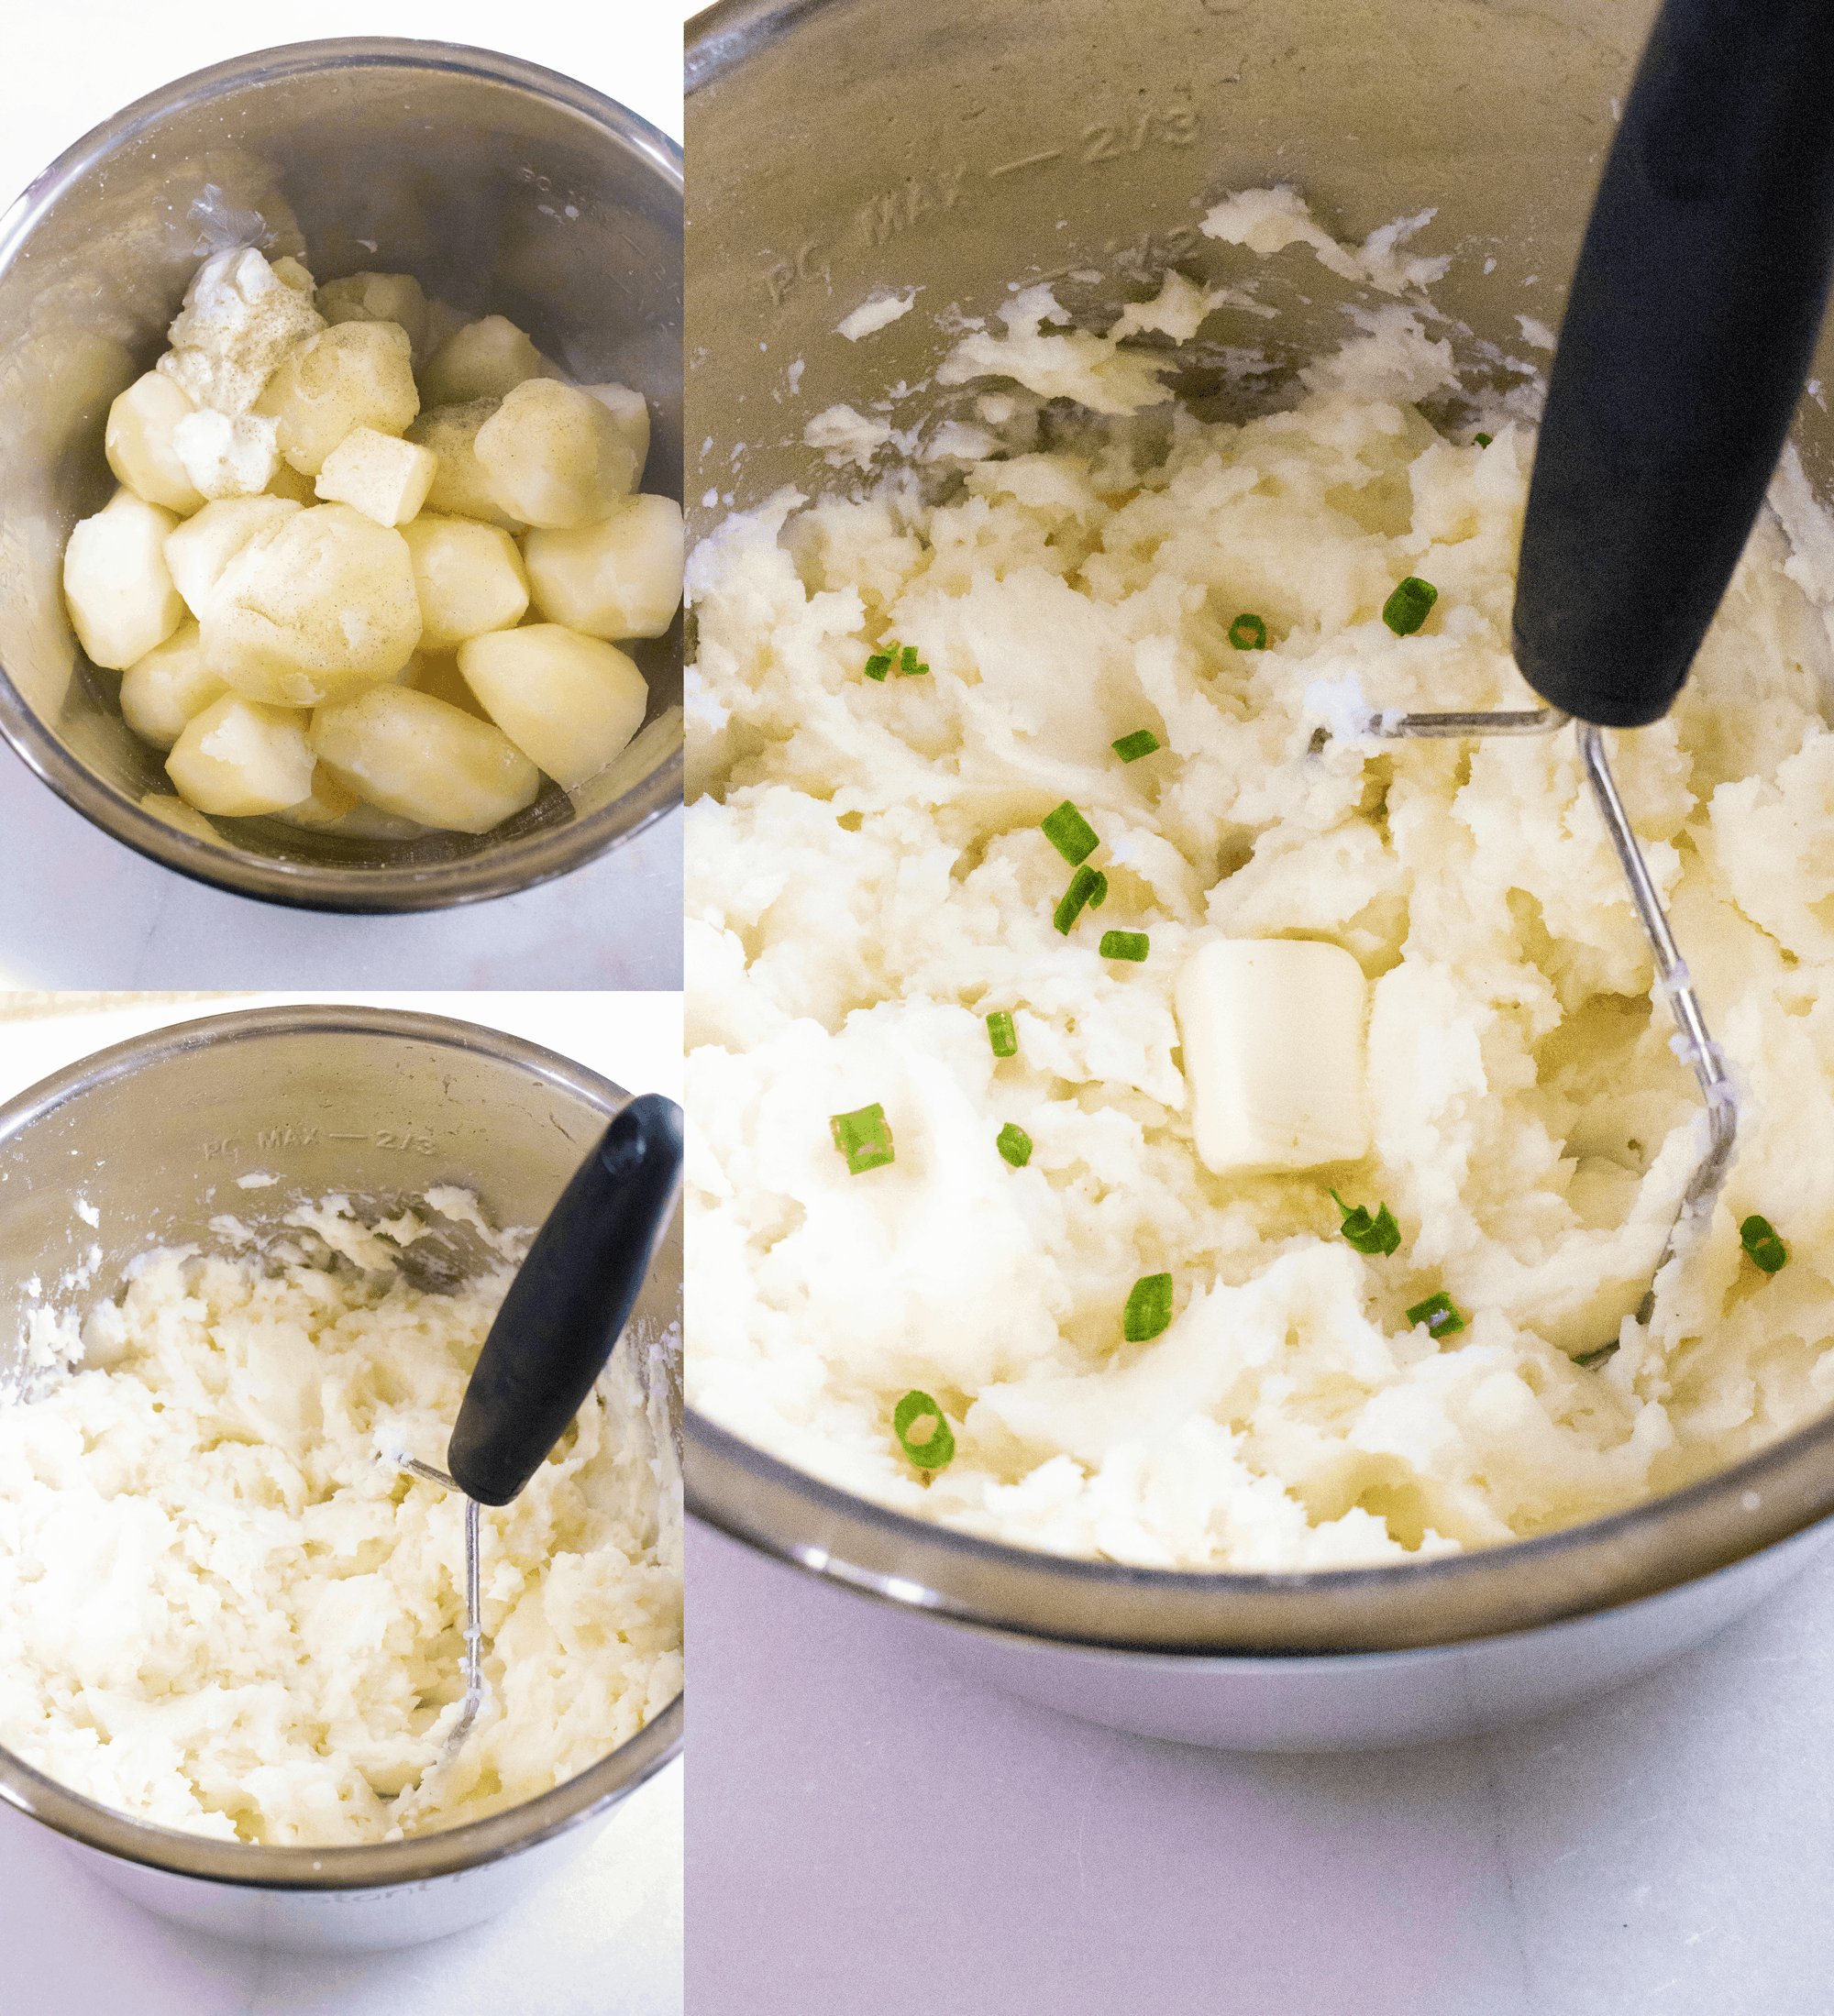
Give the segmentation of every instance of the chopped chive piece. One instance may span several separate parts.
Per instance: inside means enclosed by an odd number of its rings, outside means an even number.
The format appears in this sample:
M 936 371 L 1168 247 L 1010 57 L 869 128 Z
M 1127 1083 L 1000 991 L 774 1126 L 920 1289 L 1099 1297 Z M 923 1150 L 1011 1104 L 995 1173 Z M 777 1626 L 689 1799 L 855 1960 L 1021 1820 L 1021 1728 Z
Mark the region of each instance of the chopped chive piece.
M 1267 631 L 1265 620 L 1258 614 L 1244 611 L 1233 620 L 1228 633 L 1229 643 L 1238 651 L 1265 649 L 1267 643 Z
M 1572 1361 L 1574 1364 L 1589 1369 L 1601 1365 L 1619 1350 L 1619 1343 L 1614 1340 L 1593 1351 L 1576 1356 Z
M 1013 1123 L 1006 1123 L 1001 1129 L 996 1141 L 997 1148 L 1002 1158 L 1014 1168 L 1023 1168 L 1029 1162 L 1033 1145 L 1030 1136 Z
M 1054 924 L 1060 933 L 1067 935 L 1085 905 L 1106 895 L 1106 877 L 1085 865 L 1077 867 L 1065 894 L 1054 912 Z
M 1103 958 L 1139 963 L 1144 962 L 1149 953 L 1149 938 L 1147 933 L 1118 931 L 1106 931 L 1099 942 L 1099 953 Z
M 917 646 L 904 645 L 900 655 L 899 670 L 901 676 L 911 676 L 927 674 L 930 669 L 926 663 L 920 663 Z
M 1111 746 L 1123 762 L 1131 763 L 1159 750 L 1163 746 L 1151 731 L 1143 729 L 1132 733 L 1114 742 Z
M 1398 635 L 1406 636 L 1420 630 L 1437 600 L 1438 590 L 1433 585 L 1418 577 L 1409 576 L 1398 585 L 1383 607 L 1382 621 Z
M 850 1113 L 831 1116 L 831 1129 L 835 1146 L 845 1158 L 850 1173 L 858 1174 L 893 1162 L 894 1151 L 891 1134 L 882 1106 L 876 1104 Z
M 1767 1274 L 1773 1274 L 1787 1263 L 1788 1250 L 1769 1221 L 1761 1216 L 1753 1215 L 1743 1221 L 1740 1227 L 1740 1241 L 1745 1251 L 1756 1265 Z
M 931 1471 L 945 1468 L 956 1453 L 955 1438 L 939 1405 L 929 1394 L 914 1389 L 907 1393 L 895 1405 L 892 1420 L 894 1433 L 906 1458 L 918 1469 Z M 913 1438 L 912 1429 L 923 1431 Z
M 1482 448 L 1487 447 L 1491 443 L 1494 437 L 1488 433 L 1480 432 L 1475 435 L 1475 445 Z
M 1342 1215 L 1341 1235 L 1356 1250 L 1370 1256 L 1390 1254 L 1398 1250 L 1400 1236 L 1398 1224 L 1386 1203 L 1381 1204 L 1373 1218 L 1366 1206 L 1348 1207 L 1333 1189 L 1329 1192 Z
M 1162 1334 L 1171 1323 L 1174 1278 L 1168 1272 L 1138 1279 L 1130 1293 L 1123 1312 L 1123 1338 L 1127 1342 L 1147 1341 Z
M 1448 1294 L 1441 1291 L 1407 1310 L 1406 1316 L 1410 1326 L 1424 1323 L 1434 1337 L 1446 1337 L 1466 1327 L 1465 1320 L 1456 1309 Z
M 1099 844 L 1099 837 L 1073 803 L 1066 800 L 1041 821 L 1042 830 L 1063 857 L 1073 865 L 1079 865 Z
M 880 652 L 869 656 L 864 667 L 865 676 L 875 680 L 884 681 L 894 661 L 892 654 Z
M 1015 1029 L 1011 1012 L 1001 1010 L 989 1014 L 986 1019 L 991 1050 L 996 1058 L 1007 1058 L 1015 1055 L 1018 1048 Z
M 1100 908 L 1105 901 L 1109 889 L 1108 878 L 1104 873 L 1098 871 L 1095 876 L 1095 883 L 1088 898 L 1088 907 L 1093 909 Z

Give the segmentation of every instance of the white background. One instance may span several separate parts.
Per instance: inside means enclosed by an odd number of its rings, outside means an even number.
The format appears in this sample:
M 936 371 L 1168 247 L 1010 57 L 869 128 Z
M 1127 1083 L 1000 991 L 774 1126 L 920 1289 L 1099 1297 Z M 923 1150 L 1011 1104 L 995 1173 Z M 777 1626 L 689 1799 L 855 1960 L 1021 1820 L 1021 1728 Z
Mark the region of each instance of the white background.
M 165 1922 L 126 1902 L 61 1852 L 50 1829 L 0 1803 L 0 2016 L 461 2016 L 489 2009 L 506 2016 L 672 2016 L 682 2008 L 682 1767 L 678 1760 L 619 1807 L 604 1834 L 546 1888 L 491 1923 L 404 1953 L 310 1958 L 230 1944 Z M 631 1092 L 681 1096 L 681 1005 L 679 994 L 369 994 L 348 990 L 138 1007 L 40 1021 L 0 1023 L 0 1102 L 79 1057 L 161 1024 L 282 1000 L 336 1000 L 450 1015 L 511 1031 L 588 1064 Z
M 348 917 L 282 909 L 208 888 L 149 862 L 93 827 L 0 744 L 0 839 L 8 870 L 0 879 L 0 986 L 151 987 L 421 984 L 457 986 L 679 987 L 681 822 L 679 810 L 584 868 L 540 888 L 485 904 L 413 916 Z M 226 0 L 20 0 L 6 7 L 5 61 L 0 62 L 0 211 L 66 148 L 133 100 L 197 70 L 265 46 L 343 36 L 393 35 L 492 48 L 577 77 L 607 94 L 679 141 L 681 137 L 681 22 L 693 8 L 672 0 L 596 0 L 532 6 L 448 0 L 319 0 L 311 7 L 261 8 Z

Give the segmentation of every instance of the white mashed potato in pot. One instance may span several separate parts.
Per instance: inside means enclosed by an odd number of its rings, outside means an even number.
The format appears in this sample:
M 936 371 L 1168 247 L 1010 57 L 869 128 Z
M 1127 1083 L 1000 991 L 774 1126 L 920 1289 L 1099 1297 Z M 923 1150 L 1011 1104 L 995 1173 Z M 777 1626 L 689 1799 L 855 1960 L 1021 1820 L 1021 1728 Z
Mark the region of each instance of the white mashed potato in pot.
M 473 1362 L 513 1275 L 504 1264 L 443 1294 L 416 1287 L 394 1262 L 436 1212 L 465 1220 L 512 1260 L 526 1243 L 489 1233 L 469 1195 L 447 1190 L 427 1211 L 367 1228 L 342 1196 L 290 1214 L 291 1232 L 257 1239 L 232 1218 L 217 1221 L 229 1252 L 159 1249 L 134 1262 L 120 1298 L 35 1327 L 30 1392 L 0 1409 L 0 1742 L 59 1782 L 140 1819 L 233 1840 L 282 1845 L 372 1842 L 482 1818 L 567 1780 L 632 1736 L 681 1689 L 679 1482 L 667 1424 L 647 1403 L 627 1336 L 571 1428 L 511 1505 L 481 1510 L 486 1704 L 455 1760 L 428 1774 L 463 1702 L 464 1501 L 401 1470 L 401 1452 L 439 1464 Z
M 1402 1560 L 1548 1532 L 1677 1486 L 1819 1415 L 1834 1397 L 1834 594 L 1766 512 L 1674 711 L 1610 744 L 1623 796 L 1741 1096 L 1740 1154 L 1718 1209 L 1662 1277 L 1650 1326 L 1633 1322 L 1706 1130 L 1626 890 L 1566 733 L 1541 739 L 1381 742 L 1353 732 L 1367 710 L 1530 707 L 1508 651 L 1513 572 L 1534 436 L 1526 418 L 1443 435 L 1418 403 L 1451 384 L 1451 354 L 1406 307 L 1377 311 L 1342 354 L 1306 371 L 1291 411 L 1210 424 L 1142 392 L 1025 296 L 956 376 L 1009 369 L 1023 385 L 938 502 L 904 479 L 813 501 L 790 491 L 723 524 L 690 562 L 699 629 L 689 822 L 690 1402 L 801 1470 L 897 1509 L 992 1539 L 1147 1566 L 1265 1571 Z M 1288 1171 L 1211 1170 L 1198 1151 L 1178 979 L 1207 945 L 1311 940 L 1348 953 L 1365 983 L 1364 1155 Z M 937 1468 L 893 1430 L 896 1404 L 913 1390 L 934 1400 L 955 1449 Z M 1409 578 L 1438 591 L 1420 628 L 1399 634 L 1383 610 Z M 1766 1272 L 1740 1243 L 1752 1215 L 1774 1226 L 1788 1263 Z M 1068 804 L 1095 841 L 1059 847 Z M 1346 1239 L 1387 1209 L 1395 1239 Z

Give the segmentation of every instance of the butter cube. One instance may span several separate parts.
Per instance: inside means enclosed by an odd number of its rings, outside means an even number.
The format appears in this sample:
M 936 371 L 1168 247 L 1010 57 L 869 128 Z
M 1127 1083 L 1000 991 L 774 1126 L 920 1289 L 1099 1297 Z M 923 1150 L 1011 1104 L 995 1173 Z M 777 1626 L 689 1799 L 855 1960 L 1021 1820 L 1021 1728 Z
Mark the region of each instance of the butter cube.
M 1211 941 L 1187 959 L 1174 988 L 1186 1077 L 1192 1092 L 1195 1143 L 1201 1162 L 1215 1174 L 1301 1171 L 1364 1156 L 1371 1145 L 1365 1091 L 1366 982 L 1355 958 L 1337 945 L 1309 940 Z
M 425 447 L 359 425 L 326 457 L 315 483 L 316 496 L 324 501 L 347 502 L 383 526 L 402 527 L 414 519 L 421 509 L 438 467 L 437 457 Z

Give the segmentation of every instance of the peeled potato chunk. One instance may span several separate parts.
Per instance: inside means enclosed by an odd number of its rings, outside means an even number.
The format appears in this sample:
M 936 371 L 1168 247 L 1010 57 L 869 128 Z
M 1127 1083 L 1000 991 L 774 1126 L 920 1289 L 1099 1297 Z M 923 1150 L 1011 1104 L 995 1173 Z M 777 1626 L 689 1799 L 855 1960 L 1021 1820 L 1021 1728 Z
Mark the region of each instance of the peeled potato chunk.
M 606 640 L 658 636 L 666 632 L 681 600 L 685 542 L 682 512 L 673 500 L 657 496 L 635 496 L 625 499 L 599 524 L 568 530 L 532 528 L 525 537 L 524 554 L 532 597 L 542 615 L 570 630 Z
M 417 364 L 425 355 L 429 307 L 418 281 L 411 275 L 361 272 L 327 282 L 317 290 L 315 305 L 329 325 L 356 321 L 392 323 L 403 328 L 409 337 L 413 358 Z
M 168 756 L 166 769 L 184 800 L 201 811 L 228 817 L 254 816 L 282 810 L 304 799 L 311 791 L 315 758 L 306 743 L 304 715 L 293 710 L 258 705 L 228 692 L 186 725 Z
M 403 670 L 420 638 L 421 618 L 409 551 L 400 532 L 380 525 L 346 504 L 325 504 L 293 512 L 257 532 L 230 561 L 211 594 L 201 620 L 207 662 L 231 687 L 251 700 L 280 706 L 309 706 L 346 700 Z
M 531 379 L 511 390 L 476 435 L 474 451 L 492 497 L 501 508 L 531 525 L 565 528 L 598 523 L 631 490 L 637 467 L 632 446 L 608 408 L 586 393 L 553 380 Z
M 381 524 L 399 527 L 414 518 L 422 507 L 439 464 L 431 450 L 360 425 L 353 429 L 326 457 L 316 480 L 316 495 L 324 500 L 347 502 Z
M 168 794 L 148 793 L 138 800 L 140 809 L 160 819 L 169 825 L 193 837 L 212 843 L 220 843 L 222 837 L 204 817 L 179 798 Z
M 458 648 L 458 668 L 484 708 L 517 747 L 565 788 L 572 789 L 604 768 L 632 739 L 644 719 L 649 695 L 642 674 L 630 657 L 609 644 L 552 624 L 537 624 L 474 637 Z
M 229 690 L 223 680 L 206 666 L 198 623 L 191 621 L 125 671 L 120 689 L 121 711 L 129 727 L 144 740 L 163 751 L 171 748 L 187 723 Z
M 633 486 L 640 479 L 648 454 L 651 429 L 648 404 L 642 394 L 619 383 L 608 383 L 584 386 L 580 389 L 604 405 L 611 413 L 631 446 L 635 459 Z
M 438 407 L 422 414 L 408 429 L 405 438 L 432 451 L 439 463 L 423 508 L 439 513 L 459 515 L 500 525 L 514 533 L 524 530 L 525 522 L 500 507 L 492 494 L 486 474 L 475 455 L 475 443 L 481 428 L 496 412 L 498 401 L 484 398 L 463 405 Z
M 105 435 L 105 450 L 108 465 L 119 481 L 147 501 L 186 516 L 199 510 L 204 501 L 172 445 L 172 432 L 179 422 L 197 411 L 193 401 L 172 379 L 152 369 L 116 397 L 110 407 Z
M 311 790 L 304 799 L 280 810 L 276 816 L 287 823 L 308 829 L 323 829 L 339 824 L 360 801 L 324 763 L 315 765 Z
M 529 605 L 529 582 L 514 541 L 503 529 L 465 519 L 427 513 L 402 529 L 410 550 L 423 621 L 422 647 L 430 652 L 449 651 L 467 639 L 488 631 L 511 628 L 520 622 Z
M 201 618 L 208 597 L 231 558 L 262 528 L 297 512 L 301 506 L 278 497 L 261 495 L 214 501 L 168 535 L 162 550 L 174 583 L 193 616 Z
M 376 687 L 356 700 L 321 708 L 314 714 L 309 739 L 314 751 L 337 779 L 371 806 L 430 825 L 481 834 L 533 802 L 541 787 L 536 766 L 498 729 L 411 688 Z
M 123 671 L 173 633 L 185 616 L 185 605 L 174 585 L 163 554 L 164 538 L 178 525 L 176 515 L 123 488 L 98 514 L 79 522 L 72 531 L 63 556 L 63 587 L 69 612 L 82 648 L 96 666 Z
M 481 398 L 500 399 L 517 385 L 532 379 L 557 377 L 555 369 L 520 328 L 501 315 L 491 315 L 463 326 L 446 340 L 427 363 L 421 377 L 427 402 L 434 405 L 457 404 Z
M 255 413 L 277 418 L 277 446 L 287 462 L 301 473 L 317 476 L 327 455 L 358 425 L 398 437 L 420 411 L 413 376 L 407 331 L 390 322 L 347 322 L 330 327 L 291 350 L 274 371 L 255 405 Z

